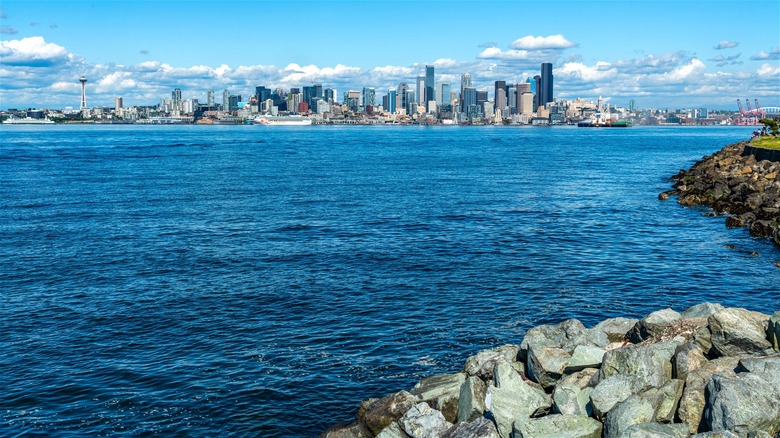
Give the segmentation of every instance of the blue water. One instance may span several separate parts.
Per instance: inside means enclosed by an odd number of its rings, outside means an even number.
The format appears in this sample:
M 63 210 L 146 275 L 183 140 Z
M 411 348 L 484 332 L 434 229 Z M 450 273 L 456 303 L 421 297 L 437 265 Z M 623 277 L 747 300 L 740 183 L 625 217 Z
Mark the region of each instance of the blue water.
M 98 126 L 3 126 L 0 139 L 0 435 L 32 434 L 57 436 L 175 434 L 202 436 L 313 436 L 335 422 L 351 420 L 361 400 L 407 389 L 423 376 L 458 371 L 466 357 L 483 348 L 520 341 L 527 328 L 576 316 L 588 325 L 611 316 L 641 316 L 664 306 L 680 309 L 705 300 L 767 312 L 778 310 L 779 251 L 765 240 L 751 238 L 744 229 L 726 229 L 723 218 L 702 217 L 705 211 L 656 200 L 659 192 L 670 189 L 669 176 L 727 144 L 748 138 L 751 129 L 734 127 L 585 130 L 575 128 L 459 127 L 309 127 L 305 128 Z

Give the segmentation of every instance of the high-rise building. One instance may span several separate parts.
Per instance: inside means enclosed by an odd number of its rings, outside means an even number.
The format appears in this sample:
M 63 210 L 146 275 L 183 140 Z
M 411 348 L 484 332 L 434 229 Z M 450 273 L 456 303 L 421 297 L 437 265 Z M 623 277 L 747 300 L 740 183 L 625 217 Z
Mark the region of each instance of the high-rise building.
M 396 103 L 397 93 L 395 89 L 389 89 L 387 97 L 387 103 L 383 106 L 385 106 L 385 110 L 391 113 L 391 114 L 395 114 L 396 112 Z
M 435 100 L 441 105 L 439 106 L 446 105 L 451 105 L 451 92 L 449 83 L 440 83 L 436 85 Z
M 123 107 L 123 98 L 121 97 L 115 97 L 115 102 L 114 109 L 117 110 L 121 110 Z
M 173 109 L 177 111 L 182 109 L 181 108 L 182 94 L 180 89 L 176 87 L 172 93 L 172 98 L 173 104 L 172 102 Z
M 461 78 L 460 96 L 461 102 L 462 103 L 464 99 L 464 92 L 466 88 L 471 88 L 472 86 L 472 78 L 470 74 L 469 73 L 465 73 Z
M 264 102 L 267 100 L 271 99 L 271 89 L 267 88 L 264 86 L 257 86 L 255 89 L 255 96 L 258 102 Z
M 477 90 L 471 87 L 467 87 L 463 89 L 461 100 L 461 107 L 463 112 L 466 112 L 469 106 L 473 105 L 477 105 Z
M 210 88 L 207 92 L 207 103 L 208 107 L 213 108 L 215 105 L 215 90 Z
M 228 98 L 228 110 L 231 112 L 237 111 L 239 107 L 239 103 L 242 102 L 242 96 L 240 95 L 230 95 Z
M 507 105 L 506 81 L 495 81 L 494 88 L 494 109 L 499 110 L 505 115 L 505 109 Z
M 405 83 L 400 83 L 397 89 L 396 111 L 403 110 L 407 111 L 408 115 L 408 110 L 410 103 L 406 100 L 408 100 L 408 85 Z
M 482 107 L 483 103 L 487 101 L 488 101 L 488 92 L 487 90 L 483 90 L 481 91 L 477 91 L 477 105 L 481 107 Z
M 425 68 L 424 91 L 424 99 L 423 99 L 426 104 L 430 101 L 436 100 L 434 96 L 434 65 L 426 65 Z
M 553 86 L 552 63 L 541 63 L 540 89 L 537 90 L 540 96 L 538 105 L 544 106 L 548 103 L 554 101 Z
M 375 89 L 373 88 L 364 87 L 362 91 L 363 103 L 363 108 L 370 106 L 376 106 Z
M 425 76 L 418 76 L 416 84 L 416 102 L 418 105 L 423 104 L 425 96 Z
M 326 88 L 323 93 L 323 97 L 329 104 L 333 104 L 337 102 L 335 98 L 336 94 L 334 90 L 330 88 Z
M 223 98 L 222 109 L 224 111 L 229 111 L 229 104 L 230 92 L 226 89 L 225 89 L 222 94 L 223 94 Z
M 534 95 L 530 91 L 526 91 L 521 93 L 518 98 L 518 113 L 523 114 L 527 116 L 532 116 L 534 111 Z
M 541 94 L 541 76 L 537 75 L 533 77 L 534 81 L 534 88 L 536 92 L 534 96 L 534 112 L 540 106 Z

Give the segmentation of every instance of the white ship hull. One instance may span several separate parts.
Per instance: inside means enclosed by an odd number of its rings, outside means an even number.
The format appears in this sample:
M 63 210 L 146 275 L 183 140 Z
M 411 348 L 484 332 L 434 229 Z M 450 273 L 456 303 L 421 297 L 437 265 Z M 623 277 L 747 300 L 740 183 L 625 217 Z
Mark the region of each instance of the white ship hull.
M 55 122 L 51 120 L 47 119 L 37 119 L 27 117 L 29 118 L 10 118 L 4 121 L 3 124 L 54 124 Z
M 253 120 L 254 124 L 273 126 L 304 126 L 311 125 L 312 121 L 310 118 L 302 116 L 261 116 Z

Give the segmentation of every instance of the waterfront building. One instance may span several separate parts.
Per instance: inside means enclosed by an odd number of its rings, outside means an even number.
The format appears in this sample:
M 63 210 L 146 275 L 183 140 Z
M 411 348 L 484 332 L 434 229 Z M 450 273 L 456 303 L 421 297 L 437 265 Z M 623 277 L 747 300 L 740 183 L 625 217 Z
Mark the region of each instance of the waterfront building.
M 426 65 L 425 68 L 424 91 L 424 99 L 423 99 L 426 103 L 430 101 L 436 100 L 434 96 L 434 65 Z
M 540 95 L 538 105 L 545 106 L 546 104 L 554 101 L 553 86 L 552 63 L 541 63 L 540 88 L 536 93 Z

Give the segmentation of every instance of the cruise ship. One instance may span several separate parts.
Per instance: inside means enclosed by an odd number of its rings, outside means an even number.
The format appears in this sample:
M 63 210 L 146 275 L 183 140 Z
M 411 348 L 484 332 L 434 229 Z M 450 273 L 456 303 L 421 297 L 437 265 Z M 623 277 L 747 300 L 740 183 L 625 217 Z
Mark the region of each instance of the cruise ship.
M 253 120 L 253 124 L 275 126 L 302 126 L 311 125 L 312 121 L 309 117 L 305 117 L 301 115 L 279 115 L 275 116 L 269 115 L 262 115 Z
M 5 124 L 55 124 L 55 122 L 47 118 L 42 118 L 44 119 L 38 118 L 26 117 L 24 118 L 12 117 L 2 122 Z

